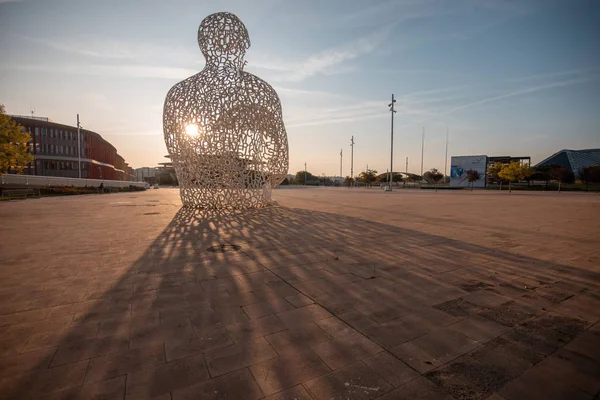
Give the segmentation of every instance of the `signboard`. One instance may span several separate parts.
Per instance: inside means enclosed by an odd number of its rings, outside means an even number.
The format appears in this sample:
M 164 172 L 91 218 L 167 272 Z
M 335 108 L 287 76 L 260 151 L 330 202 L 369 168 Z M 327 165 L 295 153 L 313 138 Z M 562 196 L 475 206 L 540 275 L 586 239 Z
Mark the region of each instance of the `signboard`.
M 487 156 L 483 155 L 478 156 L 455 156 L 451 157 L 450 186 L 455 187 L 466 187 L 471 186 L 467 180 L 467 171 L 471 169 L 478 171 L 480 175 L 480 179 L 472 183 L 474 187 L 484 188 L 486 184 L 487 160 Z

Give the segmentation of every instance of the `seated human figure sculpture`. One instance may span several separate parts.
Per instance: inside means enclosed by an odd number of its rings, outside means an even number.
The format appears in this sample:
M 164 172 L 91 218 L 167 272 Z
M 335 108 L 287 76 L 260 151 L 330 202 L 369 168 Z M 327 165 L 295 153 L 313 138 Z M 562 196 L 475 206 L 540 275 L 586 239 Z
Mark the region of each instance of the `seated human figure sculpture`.
M 201 22 L 198 32 L 198 43 L 207 63 L 202 71 L 172 87 L 166 97 L 163 113 L 163 128 L 166 145 L 178 178 L 182 203 L 188 207 L 217 209 L 226 208 L 238 209 L 260 207 L 270 204 L 272 188 L 281 183 L 288 171 L 288 145 L 280 101 L 275 91 L 269 84 L 252 74 L 243 71 L 245 51 L 250 47 L 250 40 L 246 27 L 238 17 L 231 13 L 219 12 L 208 16 Z

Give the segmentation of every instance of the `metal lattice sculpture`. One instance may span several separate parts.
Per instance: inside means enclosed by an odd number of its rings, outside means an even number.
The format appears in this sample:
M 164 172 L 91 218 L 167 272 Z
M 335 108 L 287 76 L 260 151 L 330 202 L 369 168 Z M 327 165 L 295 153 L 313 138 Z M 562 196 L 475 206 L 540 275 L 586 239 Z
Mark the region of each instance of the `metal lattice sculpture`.
M 251 43 L 245 25 L 236 15 L 225 12 L 210 15 L 203 20 L 198 31 L 198 43 L 206 61 L 206 66 L 201 72 L 173 86 L 166 96 L 163 114 L 163 126 L 165 141 L 179 181 L 181 198 L 184 206 L 200 208 L 249 208 L 267 206 L 271 200 L 271 190 L 283 180 L 288 170 L 288 143 L 279 99 L 272 86 L 255 76 L 242 70 L 245 65 L 244 56 Z

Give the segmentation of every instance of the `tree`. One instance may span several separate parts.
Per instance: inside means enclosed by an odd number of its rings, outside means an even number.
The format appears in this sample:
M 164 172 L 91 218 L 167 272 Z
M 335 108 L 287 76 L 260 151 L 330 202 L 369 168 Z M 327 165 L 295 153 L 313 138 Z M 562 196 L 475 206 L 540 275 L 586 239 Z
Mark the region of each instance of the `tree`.
M 4 106 L 0 104 L 0 174 L 4 174 L 12 172 L 18 174 L 23 174 L 24 168 L 34 160 L 33 156 L 29 153 L 28 144 L 31 140 L 31 136 L 9 116 L 5 112 Z
M 358 180 L 362 183 L 371 186 L 373 182 L 375 182 L 377 178 L 377 172 L 376 170 L 368 169 L 369 170 L 360 173 L 358 177 Z
M 550 169 L 549 174 L 551 179 L 558 181 L 558 193 L 561 189 L 561 182 L 570 183 L 574 182 L 574 174 L 570 171 L 569 171 L 567 167 L 561 166 L 554 166 Z
M 295 184 L 301 185 L 305 185 L 308 183 L 307 182 L 316 180 L 315 176 L 309 172 L 304 173 L 306 171 L 302 170 L 296 173 L 294 181 L 295 181 Z M 305 174 L 306 176 L 306 183 L 305 180 Z
M 504 165 L 500 162 L 496 162 L 487 169 L 487 174 L 490 180 L 490 181 L 497 182 L 500 184 L 500 190 L 502 190 L 502 186 L 503 180 L 504 179 L 499 176 L 499 173 L 502 169 Z
M 408 181 L 412 183 L 416 183 L 422 181 L 423 178 L 421 176 L 414 174 L 410 174 L 408 177 Z
M 535 172 L 535 170 L 528 165 L 521 165 L 520 168 L 518 178 L 521 181 L 527 181 L 529 186 L 530 185 L 530 181 Z
M 589 166 L 580 170 L 580 178 L 586 185 L 586 191 L 588 191 L 588 186 L 590 182 L 595 183 L 600 183 L 600 166 Z
M 437 193 L 437 185 L 439 181 L 443 178 L 443 174 L 439 172 L 436 168 L 433 168 L 429 171 L 425 172 L 424 177 L 427 181 L 431 183 L 432 181 L 435 185 L 435 189 Z
M 354 181 L 354 178 L 349 177 L 351 176 L 346 176 L 344 180 L 344 185 L 349 187 L 353 185 Z
M 517 162 L 514 161 L 509 164 L 503 164 L 501 169 L 498 173 L 499 178 L 507 180 L 509 183 L 509 192 L 513 191 L 512 190 L 511 185 L 512 182 L 517 180 L 521 172 L 521 165 Z
M 466 179 L 469 183 L 472 192 L 474 182 L 475 182 L 482 178 L 481 177 L 480 173 L 478 171 L 471 169 L 470 168 L 467 172 L 467 176 Z

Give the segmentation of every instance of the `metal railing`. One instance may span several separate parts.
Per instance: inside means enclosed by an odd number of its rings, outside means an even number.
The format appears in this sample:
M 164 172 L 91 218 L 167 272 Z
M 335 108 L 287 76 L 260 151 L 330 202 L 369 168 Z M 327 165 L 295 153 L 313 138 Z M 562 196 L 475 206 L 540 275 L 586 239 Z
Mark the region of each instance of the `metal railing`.
M 146 187 L 146 182 L 121 181 L 113 180 L 91 179 L 85 179 L 61 177 L 42 176 L 32 175 L 22 175 L 2 174 L 0 177 L 0 186 L 11 187 L 42 187 L 63 186 L 86 187 L 99 187 L 102 183 L 104 188 L 105 187 L 125 188 L 130 186 L 139 187 Z

